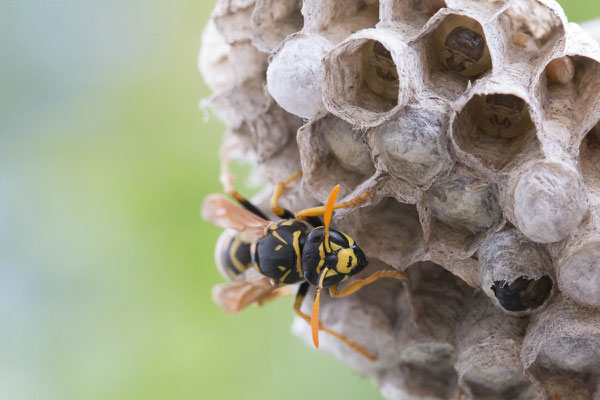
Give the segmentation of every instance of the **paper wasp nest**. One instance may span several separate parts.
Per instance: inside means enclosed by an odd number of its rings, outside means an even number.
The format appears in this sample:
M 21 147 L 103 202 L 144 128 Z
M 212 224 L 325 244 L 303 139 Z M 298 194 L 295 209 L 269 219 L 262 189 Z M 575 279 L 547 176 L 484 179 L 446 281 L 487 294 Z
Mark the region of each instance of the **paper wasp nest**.
M 407 274 L 406 282 L 382 280 L 344 299 L 322 298 L 321 320 L 325 325 L 344 334 L 381 356 L 374 363 L 323 333 L 320 346 L 374 381 L 388 399 L 454 399 L 460 391 L 465 399 L 600 399 L 600 47 L 576 25 L 568 23 L 557 2 L 546 0 L 219 0 L 204 34 L 199 66 L 214 94 L 204 102 L 229 126 L 225 140 L 238 156 L 256 162 L 255 174 L 271 186 L 302 168 L 303 180 L 282 202 L 291 209 L 323 203 L 334 184 L 341 184 L 341 196 L 348 199 L 369 189 L 372 197 L 358 207 L 335 212 L 333 225 L 354 237 L 372 262 L 367 272 L 390 266 Z M 293 331 L 309 339 L 309 325 L 297 319 Z

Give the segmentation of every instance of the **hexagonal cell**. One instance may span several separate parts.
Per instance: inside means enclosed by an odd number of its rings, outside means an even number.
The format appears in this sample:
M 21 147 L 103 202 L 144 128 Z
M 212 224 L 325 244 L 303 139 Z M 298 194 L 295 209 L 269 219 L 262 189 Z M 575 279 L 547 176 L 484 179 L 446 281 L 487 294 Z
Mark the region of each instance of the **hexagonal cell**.
M 592 206 L 589 214 L 573 234 L 565 240 L 560 250 L 557 262 L 557 279 L 559 288 L 565 297 L 583 307 L 600 308 L 600 294 L 598 290 L 600 283 L 600 210 L 597 204 Z
M 302 29 L 304 23 L 304 19 L 301 12 L 302 0 L 256 0 L 256 4 L 251 16 L 252 28 L 252 43 L 260 50 L 269 53 L 276 49 L 280 42 L 289 35 Z
M 515 0 L 508 9 L 501 14 L 498 19 L 505 39 L 506 47 L 506 58 L 512 63 L 524 62 L 536 65 L 542 59 L 546 58 L 563 37 L 565 33 L 564 23 L 556 12 L 538 0 Z
M 392 113 L 395 108 L 407 102 L 410 95 L 410 89 L 414 83 L 414 69 L 409 66 L 414 60 L 414 54 L 399 37 L 397 33 L 378 29 L 358 32 L 334 48 L 324 60 L 325 74 L 323 97 L 324 104 L 329 111 L 358 127 L 376 126 Z
M 426 82 L 433 91 L 449 99 L 455 99 L 465 91 L 470 81 L 480 78 L 492 70 L 492 60 L 483 27 L 478 21 L 465 15 L 449 14 L 431 31 L 421 38 L 417 43 L 421 57 Z
M 464 309 L 464 316 L 457 335 L 459 352 L 456 367 L 459 377 L 459 384 L 464 394 L 473 399 L 492 400 L 503 400 L 508 399 L 523 400 L 538 399 L 536 389 L 525 375 L 519 358 L 522 338 L 524 334 L 527 323 L 526 319 L 511 318 L 500 311 L 480 292 L 475 292 L 469 299 L 468 303 Z
M 385 197 L 375 204 L 350 209 L 338 219 L 334 217 L 336 222 L 341 229 L 352 236 L 361 247 L 368 257 L 376 255 L 380 259 L 397 269 L 403 270 L 413 263 L 422 259 L 423 255 L 423 235 L 417 211 L 414 205 L 401 203 L 390 197 Z
M 547 160 L 537 160 L 523 165 L 512 177 L 514 184 L 513 188 L 512 203 L 516 225 L 527 238 L 538 243 L 553 243 L 563 240 L 568 236 L 580 225 L 588 210 L 589 204 L 585 186 L 577 169 L 569 163 L 561 160 L 545 159 Z
M 472 256 L 482 242 L 490 235 L 502 227 L 504 223 L 503 215 L 498 200 L 498 190 L 495 184 L 480 181 L 476 178 L 454 172 L 443 180 L 435 183 L 424 193 L 422 201 L 419 206 L 421 218 L 426 220 L 425 236 L 427 251 L 438 252 L 447 252 L 453 257 L 464 259 Z
M 600 63 L 592 58 L 576 55 L 568 56 L 574 67 L 572 78 L 565 83 L 553 82 L 549 77 L 548 70 L 551 66 L 546 67 L 545 73 L 541 75 L 538 88 L 544 117 L 558 122 L 570 131 L 577 132 L 589 115 L 598 110 L 600 103 L 600 93 L 597 89 L 600 85 Z M 562 65 L 562 69 L 568 68 Z
M 496 172 L 503 169 L 522 152 L 529 147 L 539 148 L 539 143 L 536 133 L 536 127 L 532 119 L 527 101 L 521 97 L 511 93 L 493 93 L 489 94 L 475 94 L 453 118 L 451 135 L 455 145 L 466 159 L 470 159 L 491 171 Z
M 417 35 L 429 20 L 441 9 L 447 7 L 445 0 L 381 0 L 382 16 L 382 24 L 396 30 L 400 30 L 405 36 L 410 37 Z
M 350 124 L 329 113 L 324 113 L 319 115 L 312 121 L 299 129 L 297 139 L 302 161 L 303 183 L 317 199 L 325 201 L 334 185 L 341 184 L 340 198 L 345 196 L 375 173 L 375 168 L 371 160 L 369 148 L 364 141 L 362 132 L 354 129 Z
M 328 40 L 316 34 L 297 33 L 287 37 L 272 55 L 266 74 L 268 92 L 286 111 L 305 119 L 310 120 L 323 108 L 322 91 L 324 72 L 322 61 L 324 56 L 330 51 L 333 46 Z
M 431 110 L 408 106 L 398 111 L 390 120 L 384 122 L 380 125 L 367 131 L 367 140 L 372 150 L 372 157 L 376 161 L 378 169 L 384 171 L 397 179 L 401 179 L 419 187 L 428 188 L 435 179 L 444 174 L 451 168 L 453 162 L 448 150 L 447 139 L 445 135 L 446 128 L 443 111 Z
M 540 311 L 556 291 L 554 280 L 553 265 L 547 250 L 543 246 L 529 241 L 515 228 L 511 226 L 493 235 L 482 245 L 477 254 L 480 265 L 481 286 L 483 290 L 493 301 L 500 308 L 511 315 L 518 316 L 526 315 Z
M 599 377 L 598 368 L 600 361 L 600 316 L 597 311 L 575 307 L 568 302 L 558 296 L 548 309 L 533 318 L 524 340 L 521 355 L 521 359 L 527 374 L 539 382 L 540 386 L 544 389 L 546 398 L 579 399 L 591 399 L 598 388 Z
M 456 328 L 457 323 L 462 320 L 466 301 L 475 291 L 459 278 L 439 265 L 431 261 L 413 263 L 405 272 L 407 276 L 406 284 L 408 291 L 412 312 L 411 319 L 422 338 L 430 338 L 434 341 L 441 343 L 455 344 Z
M 582 141 L 579 148 L 579 166 L 586 186 L 591 195 L 595 198 L 596 204 L 600 198 L 600 123 L 598 123 L 589 131 Z
M 327 1 L 315 0 L 305 0 L 301 10 L 305 20 L 305 31 L 318 33 L 336 43 L 341 41 L 353 33 L 360 30 L 375 27 L 379 19 L 379 0 L 331 0 Z

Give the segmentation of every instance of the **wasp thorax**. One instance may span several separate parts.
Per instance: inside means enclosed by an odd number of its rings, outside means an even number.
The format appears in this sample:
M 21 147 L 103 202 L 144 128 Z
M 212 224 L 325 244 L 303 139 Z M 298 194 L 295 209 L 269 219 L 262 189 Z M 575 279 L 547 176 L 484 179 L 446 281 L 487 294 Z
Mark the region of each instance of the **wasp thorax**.
M 477 22 L 468 18 L 455 15 L 451 15 L 445 19 L 435 32 L 437 52 L 440 60 L 445 67 L 466 77 L 474 77 L 490 69 L 491 67 L 491 60 L 482 28 Z

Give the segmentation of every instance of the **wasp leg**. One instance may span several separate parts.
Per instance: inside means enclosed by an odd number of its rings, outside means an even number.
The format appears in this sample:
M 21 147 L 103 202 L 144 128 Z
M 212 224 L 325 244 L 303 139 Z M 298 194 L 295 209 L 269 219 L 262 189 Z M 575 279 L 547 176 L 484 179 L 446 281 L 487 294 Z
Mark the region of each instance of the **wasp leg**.
M 461 400 L 462 398 L 462 392 L 459 391 L 457 398 L 457 400 Z
M 356 197 L 348 201 L 334 204 L 333 208 L 334 210 L 353 207 L 366 201 L 371 195 L 369 190 L 367 190 L 362 193 Z M 305 220 L 310 217 L 314 217 L 323 216 L 327 207 L 323 206 L 316 207 L 307 209 L 300 211 L 295 214 L 295 218 L 301 220 Z
M 284 219 L 293 219 L 294 215 L 289 211 L 285 209 L 278 205 L 278 202 L 286 186 L 303 175 L 301 170 L 286 180 L 278 183 L 275 188 L 271 201 L 271 208 L 274 214 Z
M 347 345 L 355 351 L 372 361 L 377 360 L 377 356 L 370 354 L 366 349 L 359 345 L 351 341 L 343 335 L 324 327 L 320 321 L 319 324 L 319 329 L 335 337 Z M 303 282 L 298 290 L 294 304 L 294 310 L 296 314 L 310 324 L 311 322 L 311 317 L 301 311 L 301 306 L 308 290 L 309 286 L 309 282 Z
M 286 287 L 282 287 L 277 289 L 272 293 L 268 296 L 264 298 L 258 300 L 257 303 L 260 306 L 262 306 L 268 302 L 275 299 L 280 297 L 292 295 L 293 291 L 291 287 L 287 286 Z
M 347 296 L 354 293 L 359 290 L 363 287 L 369 284 L 374 282 L 379 279 L 387 277 L 393 278 L 397 279 L 402 280 L 406 278 L 404 274 L 395 271 L 389 270 L 381 270 L 383 271 L 378 271 L 366 278 L 355 281 L 350 284 L 344 288 L 339 293 L 337 285 L 331 286 L 329 290 L 331 297 L 338 298 Z
M 221 167 L 220 179 L 224 192 L 226 193 L 238 202 L 242 206 L 249 211 L 266 220 L 270 219 L 259 209 L 234 188 L 233 183 L 233 176 L 229 170 L 229 164 L 228 151 L 231 149 L 227 147 L 222 147 L 220 151 Z

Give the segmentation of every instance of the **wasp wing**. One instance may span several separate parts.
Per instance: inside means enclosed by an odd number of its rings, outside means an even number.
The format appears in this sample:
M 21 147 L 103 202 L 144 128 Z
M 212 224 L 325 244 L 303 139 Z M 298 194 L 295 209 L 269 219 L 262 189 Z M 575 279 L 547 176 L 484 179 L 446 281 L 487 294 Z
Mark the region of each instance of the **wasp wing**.
M 207 221 L 219 227 L 226 229 L 233 229 L 241 233 L 241 238 L 246 241 L 251 242 L 261 237 L 264 229 L 270 222 L 256 215 L 249 211 L 230 202 L 223 196 L 219 194 L 214 194 L 206 196 L 202 208 L 202 217 Z
M 212 296 L 215 303 L 226 312 L 231 313 L 236 313 L 242 310 L 254 302 L 261 303 L 272 296 L 279 288 L 271 284 L 270 279 L 253 269 L 249 269 L 235 281 L 217 285 L 212 288 Z

